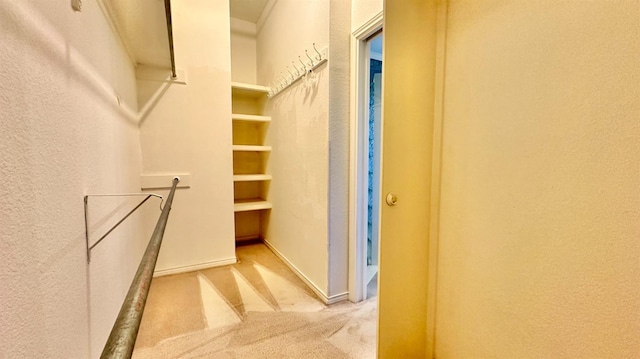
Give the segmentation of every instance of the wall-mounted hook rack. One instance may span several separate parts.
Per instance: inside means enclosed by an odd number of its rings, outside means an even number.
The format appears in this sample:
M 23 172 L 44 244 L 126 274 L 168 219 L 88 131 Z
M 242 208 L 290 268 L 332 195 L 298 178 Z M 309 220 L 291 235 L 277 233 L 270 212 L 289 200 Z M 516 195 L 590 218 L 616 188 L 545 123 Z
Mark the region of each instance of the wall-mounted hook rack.
M 320 52 L 317 48 L 315 43 L 313 43 L 313 49 L 316 53 L 312 58 L 306 49 L 305 54 L 309 61 L 307 62 L 302 60 L 301 56 L 298 56 L 298 61 L 302 66 L 301 70 L 296 66 L 295 61 L 291 62 L 295 72 L 291 71 L 287 65 L 286 69 L 291 76 L 285 76 L 281 71 L 280 75 L 276 75 L 274 83 L 270 86 L 271 90 L 268 94 L 268 98 L 272 98 L 295 83 L 302 78 L 310 74 L 313 79 L 313 71 L 328 61 L 328 48 L 324 48 Z

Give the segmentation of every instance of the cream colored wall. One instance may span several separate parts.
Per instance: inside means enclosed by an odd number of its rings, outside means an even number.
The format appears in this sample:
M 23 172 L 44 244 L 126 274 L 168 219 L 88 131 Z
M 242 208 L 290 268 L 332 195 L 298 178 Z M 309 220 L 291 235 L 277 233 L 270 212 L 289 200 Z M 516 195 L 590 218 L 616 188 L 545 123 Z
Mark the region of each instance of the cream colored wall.
M 349 1 L 307 1 L 281 0 L 271 4 L 259 22 L 257 44 L 258 84 L 270 85 L 281 72 L 288 75 L 287 68 L 308 50 L 313 57 L 313 42 L 319 50 L 329 47 L 329 62 L 316 70 L 317 83 L 307 87 L 302 80 L 266 102 L 265 113 L 273 118 L 267 133 L 266 142 L 274 147 L 269 157 L 267 171 L 273 175 L 269 190 L 269 200 L 274 206 L 268 219 L 266 241 L 317 290 L 324 299 L 330 302 L 345 299 L 347 290 L 348 242 L 347 218 L 348 200 L 348 130 L 349 42 L 348 36 L 351 10 Z
M 383 11 L 383 0 L 351 0 L 351 31 L 355 31 L 364 25 L 378 14 Z
M 0 189 L 0 329 L 0 358 L 85 358 L 98 356 L 114 321 L 148 239 L 141 233 L 140 216 L 135 213 L 94 250 L 92 262 L 87 266 L 84 232 L 83 196 L 88 193 L 123 193 L 140 191 L 140 151 L 139 132 L 134 114 L 137 106 L 133 65 L 95 2 L 84 2 L 82 13 L 74 13 L 67 2 L 2 0 L 0 4 L 0 63 L 0 172 L 4 177 Z M 135 204 L 130 201 L 99 199 L 90 202 L 90 233 L 95 241 L 101 233 L 99 223 L 111 223 Z
M 274 148 L 268 159 L 267 172 L 273 174 L 268 199 L 273 204 L 265 239 L 321 292 L 328 296 L 329 279 L 328 216 L 329 116 L 329 70 L 327 65 L 323 65 L 316 72 L 318 79 L 317 84 L 308 88 L 300 81 L 267 102 L 264 113 L 273 117 L 267 133 L 266 143 Z M 294 0 L 278 0 L 259 24 L 257 43 L 258 83 L 268 85 L 300 55 L 304 56 L 304 49 L 310 50 L 314 41 L 319 49 L 329 45 L 329 3 L 321 0 L 302 2 Z
M 231 77 L 232 81 L 252 84 L 256 84 L 257 78 L 256 73 L 257 69 L 256 58 L 256 24 L 239 19 L 231 18 L 230 21 L 231 34 L 230 32 L 231 56 Z
M 141 139 L 143 154 L 143 172 L 148 173 L 169 173 L 182 172 L 191 174 L 191 188 L 177 191 L 156 270 L 158 272 L 194 269 L 200 266 L 212 266 L 228 263 L 235 260 L 235 247 L 233 221 L 233 197 L 231 131 L 231 98 L 230 83 L 231 77 L 229 21 L 228 2 L 196 0 L 187 2 L 181 1 L 172 3 L 176 65 L 178 69 L 186 73 L 186 85 L 174 84 L 170 86 L 160 82 L 148 81 L 138 81 L 138 87 L 141 106 L 150 102 L 154 104 L 141 126 Z M 149 223 L 157 221 L 157 213 L 148 217 Z
M 437 358 L 491 357 L 530 358 L 631 358 L 640 354 L 640 193 L 640 94 L 638 58 L 640 51 L 640 4 L 636 1 L 518 1 L 451 1 L 448 16 L 442 191 L 437 298 L 436 347 Z
M 348 225 L 349 155 L 349 111 L 350 39 L 348 35 L 350 27 L 351 6 L 350 2 L 341 0 L 330 0 L 329 34 L 330 38 L 329 55 L 330 60 L 329 65 L 329 166 L 328 170 L 329 184 L 328 216 L 329 226 L 329 283 L 328 293 L 330 297 L 340 296 L 344 298 L 348 292 Z

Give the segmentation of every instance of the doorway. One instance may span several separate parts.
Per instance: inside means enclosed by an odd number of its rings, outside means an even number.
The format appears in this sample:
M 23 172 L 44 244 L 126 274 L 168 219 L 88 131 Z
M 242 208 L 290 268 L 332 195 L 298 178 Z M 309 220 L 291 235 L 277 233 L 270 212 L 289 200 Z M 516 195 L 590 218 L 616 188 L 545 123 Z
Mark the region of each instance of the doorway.
M 381 12 L 352 34 L 351 53 L 351 102 L 350 149 L 349 244 L 349 301 L 356 302 L 376 296 L 378 291 L 378 252 L 380 212 L 380 183 L 382 167 L 381 157 L 382 151 L 382 79 L 383 35 L 382 30 L 383 16 Z
M 379 226 L 380 202 L 380 169 L 381 129 L 382 113 L 381 109 L 382 99 L 382 32 L 381 30 L 366 40 L 366 48 L 367 58 L 365 66 L 365 79 L 368 83 L 363 89 L 365 93 L 365 104 L 366 110 L 363 123 L 365 127 L 362 152 L 365 158 L 367 169 L 365 173 L 366 177 L 362 183 L 366 183 L 366 216 L 367 220 L 366 243 L 366 270 L 365 281 L 366 289 L 363 300 L 377 295 Z

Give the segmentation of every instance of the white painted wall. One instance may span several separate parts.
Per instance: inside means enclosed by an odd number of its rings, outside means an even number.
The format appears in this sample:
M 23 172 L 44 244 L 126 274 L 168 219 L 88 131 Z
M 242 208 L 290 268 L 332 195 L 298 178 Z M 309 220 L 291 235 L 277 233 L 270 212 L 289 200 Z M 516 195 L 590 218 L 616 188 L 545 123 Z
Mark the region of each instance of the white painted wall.
M 306 278 L 326 300 L 333 301 L 346 298 L 348 257 L 348 135 L 349 47 L 350 3 L 343 1 L 311 1 L 279 0 L 270 3 L 258 23 L 257 51 L 258 83 L 268 85 L 276 82 L 277 77 L 285 74 L 292 61 L 301 69 L 298 56 L 306 60 L 305 49 L 313 56 L 313 42 L 320 51 L 328 46 L 330 61 L 316 70 L 317 82 L 307 87 L 302 79 L 266 103 L 265 113 L 273 117 L 265 141 L 274 147 L 268 161 L 268 172 L 273 175 L 268 198 L 273 204 L 265 240 Z
M 436 357 L 443 358 L 485 357 L 536 358 L 631 358 L 640 354 L 640 194 L 640 94 L 638 58 L 640 51 L 640 9 L 638 1 L 592 2 L 560 1 L 458 1 L 450 2 L 447 39 L 441 213 L 437 292 Z
M 202 266 L 220 265 L 235 260 L 235 248 L 233 218 L 233 198 L 231 132 L 231 97 L 230 26 L 228 2 L 196 0 L 187 2 L 181 1 L 172 3 L 176 65 L 178 69 L 186 73 L 186 85 L 175 84 L 168 86 L 162 82 L 138 81 L 140 105 L 154 104 L 141 124 L 141 141 L 143 152 L 143 172 L 148 173 L 167 173 L 182 172 L 191 174 L 191 188 L 177 191 L 156 270 L 160 273 L 193 269 Z M 157 214 L 149 215 L 148 222 L 156 222 Z
M 328 293 L 330 297 L 340 296 L 344 297 L 348 291 L 348 253 L 349 183 L 349 115 L 350 57 L 350 39 L 349 35 L 351 8 L 350 2 L 341 0 L 330 0 L 330 14 L 329 33 L 330 37 L 329 58 L 329 166 L 328 174 L 329 186 L 328 218 L 329 222 L 329 283 Z
M 383 11 L 383 0 L 351 0 L 351 30 L 352 32 L 360 28 L 372 19 L 377 15 Z
M 316 71 L 318 78 L 317 84 L 311 87 L 305 87 L 302 80 L 266 103 L 265 113 L 273 117 L 265 141 L 274 148 L 268 159 L 267 171 L 273 175 L 268 198 L 273 204 L 265 239 L 314 284 L 315 288 L 328 295 L 329 250 L 328 245 L 328 209 L 329 127 L 329 70 L 326 64 Z M 258 83 L 267 85 L 271 83 L 280 72 L 286 72 L 286 67 L 312 47 L 314 41 L 319 49 L 329 45 L 329 3 L 321 0 L 300 2 L 295 0 L 278 0 L 258 25 L 257 52 L 258 66 L 257 71 Z
M 231 43 L 231 77 L 232 81 L 252 84 L 256 84 L 257 78 L 256 73 L 257 69 L 256 56 L 256 24 L 251 22 L 234 18 L 230 18 L 231 35 L 230 39 Z
M 0 172 L 4 176 L 0 191 L 0 315 L 0 358 L 76 358 L 97 357 L 102 349 L 148 239 L 140 231 L 140 217 L 134 215 L 95 249 L 92 263 L 87 267 L 84 236 L 83 197 L 86 193 L 139 192 L 140 158 L 139 131 L 135 120 L 136 92 L 133 66 L 95 2 L 85 2 L 81 13 L 74 13 L 67 2 L 1 0 L 0 5 L 0 64 Z M 91 212 L 91 235 L 97 235 L 98 222 L 111 223 L 131 202 L 97 201 Z M 116 93 L 122 102 L 118 106 Z

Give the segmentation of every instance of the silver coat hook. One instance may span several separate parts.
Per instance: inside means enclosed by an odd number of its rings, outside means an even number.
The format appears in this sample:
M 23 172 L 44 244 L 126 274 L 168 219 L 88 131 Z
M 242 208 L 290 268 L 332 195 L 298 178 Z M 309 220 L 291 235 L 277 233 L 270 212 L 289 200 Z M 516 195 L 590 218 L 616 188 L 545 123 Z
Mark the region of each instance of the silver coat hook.
M 302 64 L 304 72 L 306 73 L 307 71 L 306 64 L 302 61 L 300 56 L 298 56 L 299 62 Z
M 292 61 L 292 65 L 295 71 L 296 76 L 300 76 L 300 72 L 297 68 L 294 61 Z
M 310 66 L 313 67 L 315 63 L 314 62 L 313 60 L 309 55 L 307 50 L 305 50 L 305 53 L 306 55 L 310 61 Z
M 320 52 L 317 49 L 315 43 L 313 43 L 313 48 L 317 54 L 317 59 L 318 61 L 322 60 L 322 56 Z
M 295 75 L 291 72 L 288 66 L 286 66 L 287 71 L 288 71 L 291 76 L 291 80 L 292 82 L 295 78 Z

